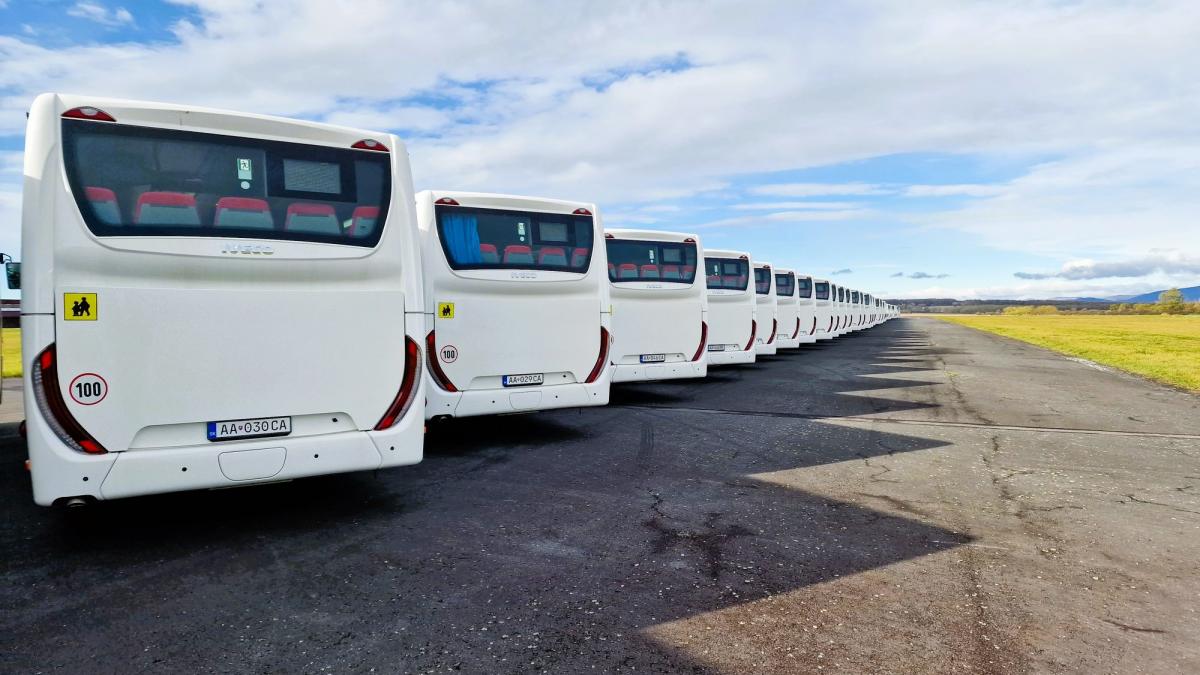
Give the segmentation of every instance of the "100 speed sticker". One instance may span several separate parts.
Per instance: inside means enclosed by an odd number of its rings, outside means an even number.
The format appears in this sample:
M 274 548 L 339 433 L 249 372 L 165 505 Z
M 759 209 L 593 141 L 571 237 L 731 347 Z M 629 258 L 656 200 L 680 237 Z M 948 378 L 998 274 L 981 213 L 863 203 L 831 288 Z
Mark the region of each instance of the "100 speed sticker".
M 93 373 L 85 373 L 76 376 L 71 382 L 68 388 L 72 400 L 81 405 L 94 405 L 100 402 L 107 396 L 108 390 L 107 382 L 100 375 Z

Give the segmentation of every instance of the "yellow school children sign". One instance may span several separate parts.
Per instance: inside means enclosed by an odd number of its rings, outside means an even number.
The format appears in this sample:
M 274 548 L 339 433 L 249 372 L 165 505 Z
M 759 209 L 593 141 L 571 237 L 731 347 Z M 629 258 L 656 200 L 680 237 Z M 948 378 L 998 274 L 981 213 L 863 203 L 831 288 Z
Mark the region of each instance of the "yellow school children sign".
M 64 301 L 63 316 L 66 321 L 96 321 L 98 317 L 98 297 L 96 293 L 64 293 Z
M 455 307 L 453 302 L 439 302 L 436 318 L 447 319 L 454 319 Z

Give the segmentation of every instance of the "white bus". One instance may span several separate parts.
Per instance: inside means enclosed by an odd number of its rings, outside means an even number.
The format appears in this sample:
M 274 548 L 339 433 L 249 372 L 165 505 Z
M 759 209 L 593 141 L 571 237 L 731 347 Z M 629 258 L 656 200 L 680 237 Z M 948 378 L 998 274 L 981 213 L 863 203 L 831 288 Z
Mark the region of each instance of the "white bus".
M 835 318 L 834 318 L 832 298 L 833 290 L 832 285 L 828 280 L 813 278 L 814 298 L 814 317 L 816 321 L 816 331 L 814 335 L 817 340 L 829 340 L 835 337 L 834 326 Z
M 424 339 L 428 356 L 427 418 L 460 417 L 571 407 L 606 405 L 610 394 L 609 350 L 611 345 L 609 287 L 601 219 L 594 204 L 531 197 L 436 190 L 417 194 L 417 218 L 422 240 L 429 333 Z
M 750 256 L 746 252 L 726 250 L 707 249 L 703 250 L 708 298 L 708 314 L 709 334 L 707 348 L 707 361 L 709 365 L 752 363 L 756 360 L 755 338 L 758 328 L 756 321 L 756 292 L 749 284 L 750 272 Z
M 793 270 L 776 268 L 774 272 L 776 303 L 776 316 L 777 322 L 776 345 L 777 349 L 793 349 L 799 346 L 802 331 L 808 327 L 802 327 L 799 319 L 796 276 Z
M 809 275 L 801 275 L 797 274 L 796 280 L 797 314 L 800 324 L 800 332 L 797 342 L 801 344 L 811 344 L 817 341 L 818 322 L 816 308 L 813 278 Z
M 246 484 L 416 463 L 422 458 L 423 418 L 412 402 L 421 400 L 423 313 L 419 254 L 407 151 L 394 136 L 306 122 L 164 104 L 46 94 L 37 97 L 29 111 L 24 160 L 22 339 L 28 447 L 35 503 L 47 505 Z
M 764 262 L 753 262 L 756 299 L 756 320 L 761 328 L 756 332 L 755 342 L 756 354 L 761 355 L 773 355 L 777 353 L 775 341 L 778 328 L 777 305 L 773 269 L 771 264 Z
M 694 234 L 626 229 L 609 229 L 605 235 L 607 265 L 612 307 L 613 344 L 611 349 L 613 368 L 612 382 L 621 382 L 704 377 L 707 373 L 706 348 L 707 336 L 707 288 L 698 272 L 699 236 Z

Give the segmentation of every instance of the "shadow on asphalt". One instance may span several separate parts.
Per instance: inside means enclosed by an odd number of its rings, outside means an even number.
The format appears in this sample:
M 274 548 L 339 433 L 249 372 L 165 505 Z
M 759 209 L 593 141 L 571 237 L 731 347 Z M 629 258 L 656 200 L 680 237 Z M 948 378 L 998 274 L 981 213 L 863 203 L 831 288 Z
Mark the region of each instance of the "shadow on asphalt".
M 140 498 L 108 503 L 79 515 L 33 507 L 19 443 L 8 442 L 0 449 L 4 586 L 0 590 L 3 664 L 20 670 L 116 663 L 150 669 L 167 652 L 170 668 L 312 670 L 327 666 L 347 670 L 573 671 L 586 669 L 703 670 L 703 664 L 638 634 L 649 626 L 711 612 L 961 545 L 969 538 L 919 521 L 920 509 L 894 503 L 914 517 L 899 517 L 782 486 L 772 476 L 807 467 L 937 447 L 943 443 L 924 438 L 837 425 L 783 413 L 811 410 L 829 418 L 897 408 L 902 402 L 864 396 L 864 392 L 928 384 L 902 375 L 925 356 L 919 340 L 894 322 L 864 334 L 778 357 L 769 365 L 716 371 L 705 381 L 614 387 L 612 407 L 454 421 L 430 427 L 425 461 L 416 467 L 250 488 Z M 713 414 L 716 409 L 757 414 Z

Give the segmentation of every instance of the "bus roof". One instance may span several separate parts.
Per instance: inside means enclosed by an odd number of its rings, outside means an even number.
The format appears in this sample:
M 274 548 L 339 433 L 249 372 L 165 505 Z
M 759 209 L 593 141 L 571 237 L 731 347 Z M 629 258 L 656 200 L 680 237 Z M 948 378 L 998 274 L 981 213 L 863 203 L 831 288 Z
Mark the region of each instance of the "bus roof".
M 605 228 L 605 235 L 610 234 L 620 238 L 653 241 L 682 242 L 688 239 L 699 240 L 699 235 L 695 234 L 665 231 L 632 229 L 622 228 Z
M 417 193 L 418 200 L 430 196 L 435 203 L 442 199 L 450 199 L 465 207 L 486 208 L 505 210 L 516 210 L 553 213 L 572 214 L 579 209 L 585 209 L 592 215 L 596 215 L 597 209 L 595 203 L 526 196 L 492 193 L 440 190 L 425 190 Z

